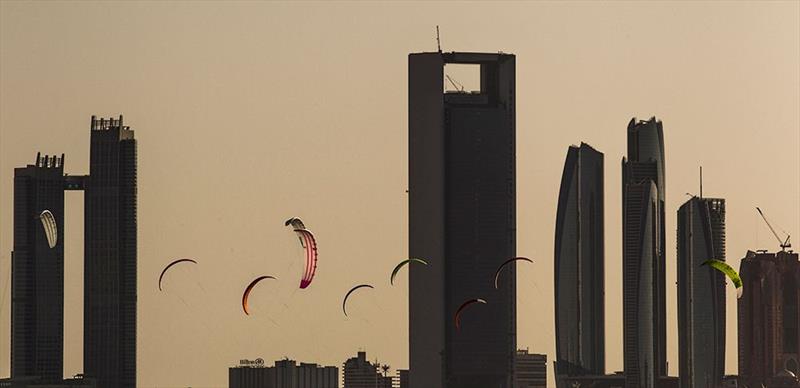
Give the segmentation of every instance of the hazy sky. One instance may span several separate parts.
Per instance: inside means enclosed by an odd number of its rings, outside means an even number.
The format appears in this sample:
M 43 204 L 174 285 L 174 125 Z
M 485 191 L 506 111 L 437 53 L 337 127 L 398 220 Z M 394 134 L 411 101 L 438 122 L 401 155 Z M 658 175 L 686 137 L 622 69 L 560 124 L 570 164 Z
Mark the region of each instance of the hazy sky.
M 393 288 L 387 282 L 392 266 L 407 255 L 407 53 L 436 50 L 435 25 L 440 25 L 443 50 L 501 52 L 517 54 L 517 252 L 537 263 L 518 267 L 518 347 L 547 354 L 551 385 L 554 353 L 553 246 L 557 194 L 567 146 L 585 141 L 606 154 L 606 371 L 622 370 L 620 161 L 626 148 L 626 126 L 631 117 L 662 119 L 666 140 L 668 332 L 670 374 L 677 375 L 677 353 L 675 228 L 677 207 L 698 190 L 698 165 L 704 168 L 704 195 L 727 198 L 727 258 L 736 268 L 747 249 L 778 247 L 753 207 L 760 205 L 774 224 L 800 237 L 800 3 L 685 3 L 457 3 L 172 3 L 2 2 L 0 9 L 0 298 L 0 376 L 9 375 L 9 274 L 12 243 L 12 168 L 32 163 L 37 152 L 65 154 L 68 174 L 85 174 L 88 170 L 90 116 L 123 116 L 135 131 L 139 149 L 139 285 L 138 376 L 139 386 L 227 386 L 227 368 L 242 358 L 288 358 L 337 366 L 360 349 L 394 367 L 407 368 L 407 271 Z M 83 193 L 66 194 L 65 375 L 82 372 Z M 303 261 L 297 240 L 282 221 L 299 215 L 319 237 L 320 257 L 316 280 L 307 291 L 296 290 Z M 727 373 L 737 371 L 735 291 L 728 287 Z M 261 274 L 276 275 L 280 281 L 262 283 L 251 296 L 251 317 L 240 312 L 241 292 L 249 280 Z M 194 257 L 200 264 L 175 269 L 166 277 L 164 293 L 157 290 L 157 276 L 165 264 L 176 257 Z M 377 285 L 351 299 L 348 319 L 341 314 L 341 297 L 353 284 L 366 282 Z

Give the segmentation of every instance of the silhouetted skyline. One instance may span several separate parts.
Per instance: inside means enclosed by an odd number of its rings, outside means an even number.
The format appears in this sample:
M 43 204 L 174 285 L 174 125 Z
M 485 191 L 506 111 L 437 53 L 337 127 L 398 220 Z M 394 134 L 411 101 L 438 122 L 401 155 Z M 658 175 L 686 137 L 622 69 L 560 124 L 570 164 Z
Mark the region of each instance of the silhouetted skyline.
M 92 115 L 90 126 L 90 174 L 82 176 L 64 176 L 64 156 L 37 156 L 35 165 L 15 169 L 14 190 L 14 250 L 12 303 L 12 379 L 19 381 L 29 378 L 39 378 L 42 383 L 61 383 L 63 376 L 64 343 L 63 339 L 64 299 L 65 190 L 84 190 L 86 203 L 84 241 L 86 255 L 84 269 L 84 376 L 96 380 L 100 387 L 136 388 L 137 293 L 136 144 L 133 131 L 123 124 L 123 118 L 99 119 Z M 54 219 L 56 239 L 46 234 L 42 216 L 46 211 Z M 74 310 L 78 306 L 66 306 Z
M 387 272 L 408 255 L 407 53 L 436 50 L 435 25 L 440 25 L 442 50 L 513 52 L 516 57 L 516 251 L 535 262 L 516 265 L 517 344 L 555 359 L 553 235 L 565 146 L 583 140 L 617 161 L 626 153 L 625 124 L 629 118 L 658 116 L 665 122 L 669 183 L 665 195 L 666 308 L 667 358 L 674 376 L 678 361 L 675 211 L 696 188 L 698 164 L 708 171 L 705 187 L 725 197 L 729 263 L 736 269 L 746 249 L 775 248 L 774 239 L 752 208 L 760 204 L 778 227 L 794 233 L 800 229 L 798 164 L 800 86 L 800 5 L 793 3 L 601 3 L 415 4 L 241 3 L 231 4 L 149 3 L 40 3 L 0 2 L 0 216 L 0 332 L 0 377 L 10 374 L 10 256 L 13 240 L 13 168 L 31 163 L 34 153 L 67 154 L 67 184 L 79 184 L 90 157 L 86 144 L 86 121 L 91 113 L 120 114 L 135 123 L 139 145 L 138 382 L 140 386 L 223 385 L 227 366 L 247 354 L 259 354 L 269 360 L 287 357 L 337 366 L 360 346 L 400 369 L 408 366 L 408 267 L 389 285 Z M 83 248 L 85 192 L 68 191 L 65 203 L 64 306 L 63 336 L 64 376 L 84 371 Z M 606 371 L 623 369 L 621 194 L 619 164 L 607 162 L 605 174 L 605 316 Z M 295 235 L 282 224 L 288 216 L 303 216 L 320 239 L 320 265 L 310 292 L 294 292 L 302 265 Z M 737 365 L 735 290 L 727 285 L 726 372 L 735 373 Z M 255 290 L 250 317 L 241 312 L 241 285 L 267 271 L 282 279 Z M 342 295 L 350 286 L 373 281 L 377 287 L 350 300 L 347 318 L 341 312 Z M 156 277 L 167 262 L 189 256 L 200 264 L 173 268 L 161 292 Z M 445 73 L 468 91 L 475 80 L 455 65 Z M 464 327 L 486 305 L 473 305 L 464 313 Z

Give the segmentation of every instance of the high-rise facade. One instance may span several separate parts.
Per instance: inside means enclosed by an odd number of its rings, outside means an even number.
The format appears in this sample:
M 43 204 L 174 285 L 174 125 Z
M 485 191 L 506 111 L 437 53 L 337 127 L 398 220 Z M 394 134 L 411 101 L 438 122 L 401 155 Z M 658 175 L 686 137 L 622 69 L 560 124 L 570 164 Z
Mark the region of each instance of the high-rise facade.
M 11 379 L 37 376 L 44 382 L 60 382 L 63 377 L 64 285 L 64 157 L 37 155 L 35 164 L 14 169 L 14 227 L 12 260 L 11 315 Z M 57 233 L 54 247 L 50 247 L 40 215 L 45 210 L 49 211 L 55 220 Z
M 628 125 L 628 157 L 622 160 L 623 275 L 623 309 L 624 365 L 626 377 L 626 387 L 646 388 L 652 386 L 659 376 L 667 376 L 666 345 L 666 296 L 664 243 L 665 239 L 664 204 L 665 176 L 663 131 L 661 122 L 653 118 L 646 121 L 637 121 L 634 117 Z
M 724 274 L 702 263 L 710 259 L 725 260 L 725 199 L 693 197 L 681 206 L 678 212 L 677 244 L 678 298 L 679 379 L 681 388 L 716 388 L 722 385 L 724 374 L 725 346 L 725 279 Z
M 137 158 L 134 131 L 124 125 L 122 116 L 117 119 L 98 119 L 93 116 L 91 122 L 90 172 L 85 189 L 85 247 L 84 280 L 84 375 L 97 379 L 98 387 L 132 388 L 136 387 L 137 241 Z
M 557 386 L 563 386 L 558 381 L 561 376 L 601 375 L 605 372 L 604 277 L 604 155 L 583 142 L 579 147 L 571 146 L 568 151 L 562 176 L 556 221 L 555 246 L 555 282 L 556 358 L 555 363 Z
M 665 153 L 663 129 L 662 122 L 653 117 L 649 120 L 637 120 L 633 117 L 628 125 L 627 134 L 627 159 L 632 173 L 624 177 L 627 183 L 636 183 L 646 179 L 653 181 L 657 190 L 657 211 L 658 222 L 654 225 L 658 228 L 654 238 L 658 241 L 653 276 L 654 281 L 653 302 L 653 317 L 655 370 L 656 376 L 668 376 L 668 371 L 666 346 L 666 257 L 664 247 L 666 239 L 665 194 L 666 190 L 665 175 Z
M 739 382 L 751 387 L 766 386 L 771 388 L 798 387 L 800 383 L 794 376 L 800 375 L 800 339 L 798 335 L 800 303 L 800 263 L 797 253 L 783 251 L 775 253 L 749 251 L 740 266 L 743 294 L 738 300 L 738 336 L 739 358 L 738 362 Z
M 499 265 L 516 254 L 515 237 L 515 55 L 493 53 L 434 53 L 409 54 L 409 253 L 411 257 L 426 258 L 429 266 L 410 266 L 409 309 L 410 383 L 412 388 L 459 388 L 486 387 L 511 388 L 513 375 L 513 359 L 516 347 L 516 273 L 514 264 L 508 266 L 498 290 L 488 279 Z M 444 70 L 448 64 L 472 65 L 480 75 L 480 91 L 444 91 Z M 461 303 L 472 298 L 484 298 L 488 304 L 477 306 L 462 317 L 460 331 L 453 324 L 454 313 Z
M 625 201 L 623 209 L 623 356 L 626 388 L 652 388 L 657 380 L 655 351 L 653 297 L 656 286 L 652 281 L 657 257 L 658 241 L 656 237 L 658 220 L 658 202 L 656 185 L 650 180 L 640 183 L 626 183 L 623 194 Z

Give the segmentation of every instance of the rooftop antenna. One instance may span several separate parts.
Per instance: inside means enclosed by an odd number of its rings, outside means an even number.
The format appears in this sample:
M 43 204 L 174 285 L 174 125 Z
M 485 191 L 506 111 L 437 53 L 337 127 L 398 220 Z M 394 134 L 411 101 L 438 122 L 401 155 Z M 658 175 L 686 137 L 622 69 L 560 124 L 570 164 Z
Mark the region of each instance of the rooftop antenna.
M 700 197 L 702 200 L 703 196 L 703 179 L 702 170 L 702 166 L 700 166 Z
M 442 52 L 440 42 L 439 26 L 437 24 L 436 28 L 436 32 L 437 44 L 438 52 L 440 53 Z
M 790 235 L 782 230 L 787 236 L 785 240 L 781 240 L 778 234 L 773 227 L 769 222 L 759 207 L 755 207 L 760 215 L 774 235 L 779 242 L 779 245 L 784 252 L 787 248 L 791 248 L 790 239 Z

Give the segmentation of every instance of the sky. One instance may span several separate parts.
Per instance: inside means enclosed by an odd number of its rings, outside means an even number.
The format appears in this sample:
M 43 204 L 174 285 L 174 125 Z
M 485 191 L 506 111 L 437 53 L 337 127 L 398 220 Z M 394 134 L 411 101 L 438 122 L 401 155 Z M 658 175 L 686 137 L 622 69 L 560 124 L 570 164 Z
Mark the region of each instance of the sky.
M 114 2 L 1 2 L 0 18 L 0 377 L 9 375 L 10 252 L 12 248 L 13 168 L 33 163 L 36 153 L 66 154 L 66 173 L 88 173 L 90 116 L 123 116 L 138 140 L 138 301 L 138 382 L 140 387 L 227 386 L 227 368 L 244 358 L 291 359 L 338 366 L 361 350 L 396 369 L 408 367 L 407 275 L 401 274 L 395 287 L 388 286 L 391 269 L 408 254 L 407 54 L 436 50 L 435 26 L 440 25 L 442 50 L 515 53 L 517 57 L 517 254 L 534 259 L 534 265 L 518 265 L 518 347 L 547 355 L 550 385 L 554 352 L 553 255 L 556 202 L 567 146 L 585 141 L 605 154 L 606 306 L 606 371 L 622 370 L 621 160 L 625 152 L 627 122 L 633 117 L 662 119 L 666 146 L 668 357 L 670 374 L 677 375 L 676 211 L 699 187 L 698 166 L 704 167 L 704 195 L 727 199 L 727 259 L 736 269 L 747 249 L 777 249 L 778 244 L 754 209 L 759 205 L 773 224 L 800 237 L 800 2 L 440 2 Z M 64 373 L 69 376 L 82 372 L 83 268 L 83 193 L 66 193 Z M 299 215 L 318 236 L 320 256 L 316 279 L 307 291 L 296 290 L 304 259 L 295 238 L 282 221 Z M 728 287 L 726 373 L 737 373 L 735 291 Z M 253 277 L 269 274 L 280 280 L 259 285 L 250 297 L 251 317 L 240 312 L 241 291 Z M 199 264 L 173 268 L 161 293 L 156 281 L 162 268 L 174 258 L 194 258 Z M 377 286 L 350 300 L 347 318 L 341 312 L 341 298 L 350 287 L 363 282 Z

